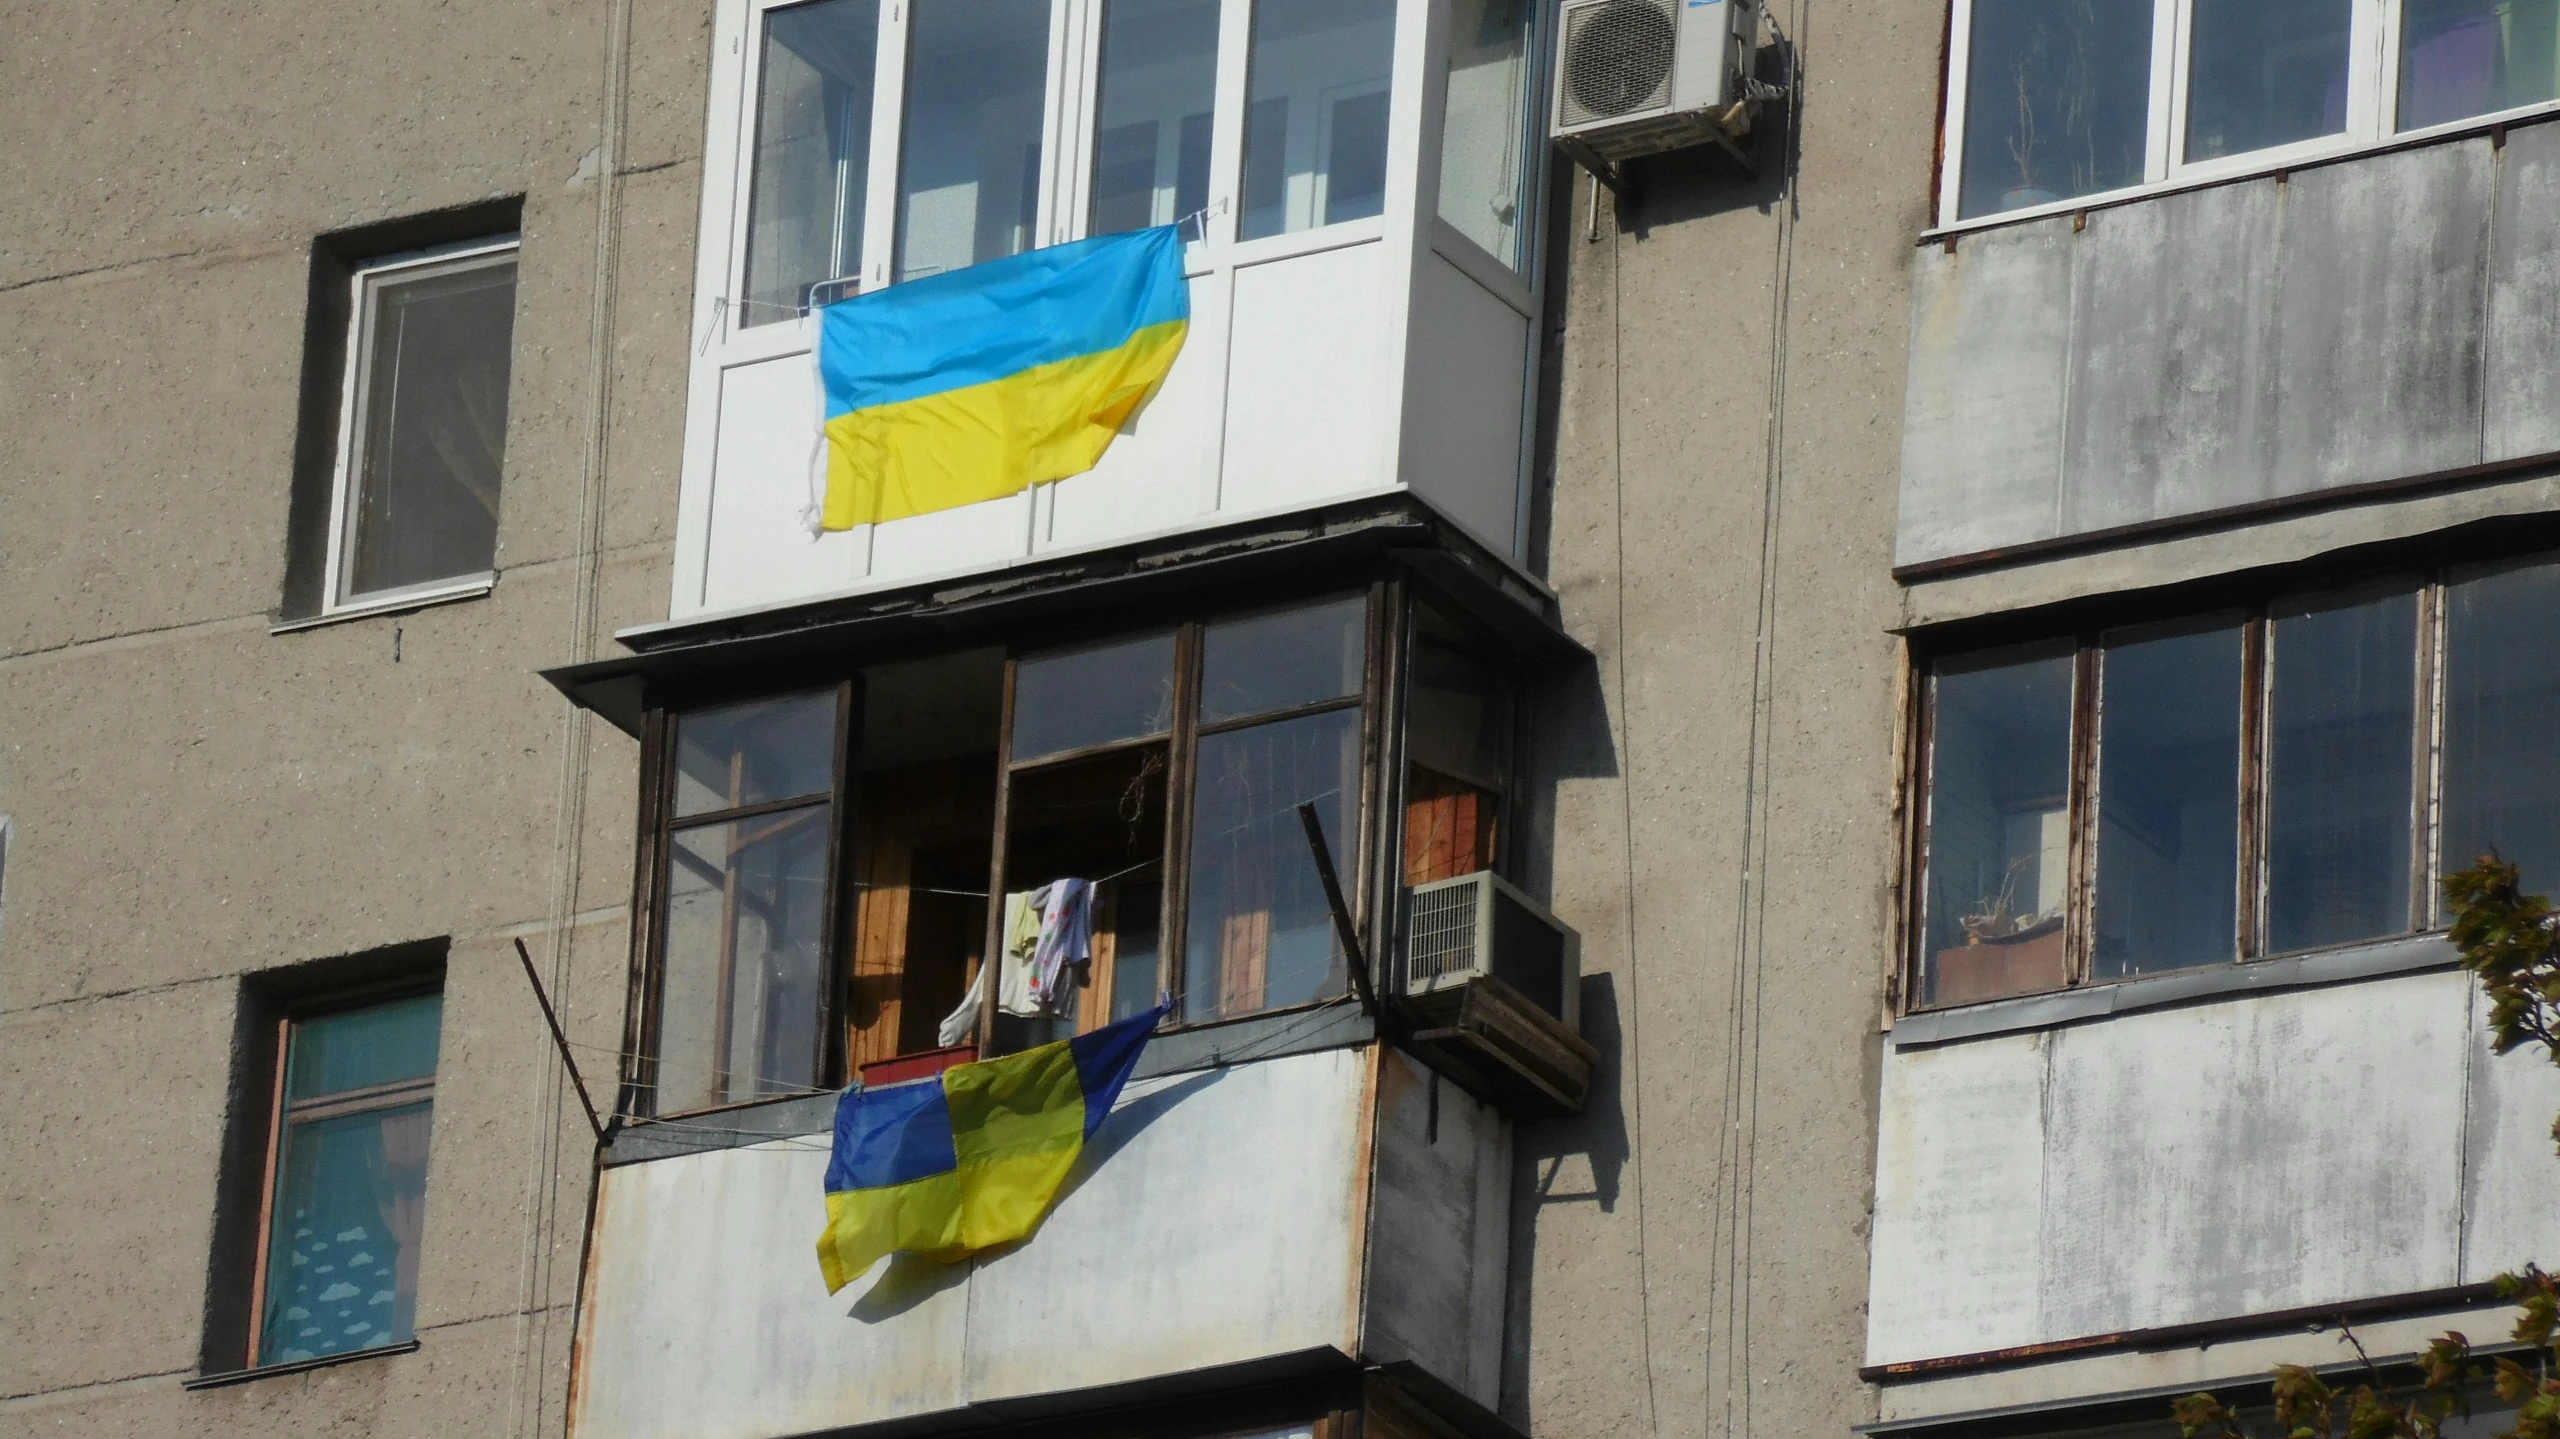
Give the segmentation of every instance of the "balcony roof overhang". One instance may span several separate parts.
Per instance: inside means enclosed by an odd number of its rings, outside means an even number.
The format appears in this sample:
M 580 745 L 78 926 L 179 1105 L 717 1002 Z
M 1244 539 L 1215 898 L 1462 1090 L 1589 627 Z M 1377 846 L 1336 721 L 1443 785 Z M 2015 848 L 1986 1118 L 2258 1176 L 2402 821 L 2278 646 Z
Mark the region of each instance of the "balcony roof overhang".
M 1262 590 L 1275 600 L 1405 573 L 1440 604 L 1464 613 L 1525 667 L 1546 668 L 1582 663 L 1590 652 L 1563 630 L 1554 593 L 1410 496 L 1398 494 L 1160 539 L 1012 564 L 996 571 L 921 581 L 913 585 L 625 629 L 615 636 L 631 653 L 540 671 L 572 701 L 636 737 L 646 710 L 667 695 L 744 676 L 775 677 L 797 671 L 881 662 L 985 644 L 1039 644 L 1159 621 L 1170 608 L 1214 600 L 1249 602 Z

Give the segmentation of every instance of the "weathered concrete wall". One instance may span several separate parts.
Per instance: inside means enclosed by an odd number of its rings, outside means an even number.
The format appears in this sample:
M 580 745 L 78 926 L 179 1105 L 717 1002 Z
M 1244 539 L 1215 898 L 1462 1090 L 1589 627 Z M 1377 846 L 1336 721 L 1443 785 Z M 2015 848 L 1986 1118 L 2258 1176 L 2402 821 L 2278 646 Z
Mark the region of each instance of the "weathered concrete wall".
M 596 652 L 614 627 L 663 617 L 679 436 L 708 16 L 682 0 L 467 0 L 446 6 L 41 6 L 14 12 L 0 64 L 0 480 L 0 810 L 15 817 L 0 972 L 0 1228 L 0 1430 L 54 1434 L 556 1434 L 561 1420 L 589 1148 L 508 941 L 522 934 L 562 988 L 574 1033 L 611 1070 L 625 968 L 634 746 L 570 715 L 533 670 Z M 241 978 L 279 964 L 451 936 L 415 1353 L 191 1393 Z M 496 591 L 474 602 L 272 636 L 280 596 L 313 236 L 510 194 L 523 196 L 523 243 Z
M 2501 147 L 2487 135 L 2149 200 L 1963 236 L 1952 249 L 1916 250 L 1897 563 L 1910 564 L 2345 486 L 2431 474 L 2560 450 L 2560 320 L 2560 123 L 2514 129 Z
M 1542 1439 L 1641 1435 L 1842 1434 L 1874 1413 L 1857 1375 L 1892 817 L 1896 591 L 1890 582 L 1912 239 L 1926 223 L 1939 8 L 1850 0 L 1771 7 L 1801 56 L 1801 144 L 1794 156 L 1772 135 L 1756 182 L 1709 153 L 1639 167 L 1643 201 L 1616 213 L 1603 199 L 1597 242 L 1584 239 L 1582 182 L 1558 238 L 1567 254 L 1549 571 L 1571 628 L 1599 657 L 1540 715 L 1542 834 L 1556 911 L 1584 936 L 1584 1029 L 1606 1055 L 1589 1113 L 1520 1127 L 1508 1409 Z
M 1034 1243 L 951 1267 L 895 1257 L 833 1297 L 820 1282 L 813 1245 L 825 1221 L 826 1135 L 620 1166 L 605 1173 L 595 1221 L 594 1280 L 584 1318 L 582 1375 L 570 1431 L 580 1439 L 740 1439 L 807 1433 L 1305 1351 L 1357 1348 L 1369 1051 L 1340 1049 L 1134 1082 Z
M 1888 1364 L 2457 1287 L 2528 1260 L 2544 1234 L 2552 1174 L 2547 1118 L 2560 1104 L 2560 1075 L 2533 1053 L 2492 1059 L 2473 980 L 2461 972 L 2440 972 L 2122 1016 L 2091 1024 L 1893 1052 L 1884 1064 L 1867 1362 Z

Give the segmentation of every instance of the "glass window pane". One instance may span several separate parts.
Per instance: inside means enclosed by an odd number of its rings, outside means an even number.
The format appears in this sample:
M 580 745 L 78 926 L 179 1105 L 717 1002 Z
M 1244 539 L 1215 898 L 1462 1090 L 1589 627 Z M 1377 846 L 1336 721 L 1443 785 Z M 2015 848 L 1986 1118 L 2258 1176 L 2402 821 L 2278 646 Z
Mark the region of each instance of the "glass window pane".
M 511 260 L 368 285 L 360 446 L 348 521 L 344 599 L 486 572 L 493 564 L 506 425 L 516 266 Z
M 2243 627 L 2235 623 L 2211 629 L 2108 644 L 2101 683 L 2099 822 L 2093 977 L 2104 979 L 2234 960 L 2237 956 L 2236 906 Z
M 1241 238 L 1254 239 L 1379 214 L 1383 211 L 1388 102 L 1394 27 L 1394 0 L 1266 0 L 1255 5 L 1250 39 Z
M 278 1364 L 402 1342 L 412 1337 L 432 1104 L 422 1102 L 332 1118 L 289 1122 L 282 1140 L 257 1364 Z
M 2273 622 L 2267 816 L 2267 948 L 2279 953 L 2400 933 L 2409 929 L 2415 680 L 2416 597 L 2404 593 L 2358 604 L 2279 615 Z
M 760 75 L 741 327 L 769 323 L 804 314 L 813 284 L 856 273 L 860 266 L 878 31 L 878 0 L 824 0 L 768 12 Z
M 2448 873 L 2468 866 L 2474 857 L 2490 849 L 2520 867 L 2526 892 L 2560 896 L 2560 645 L 2554 644 L 2554 621 L 2560 621 L 2560 565 L 2544 564 L 2473 579 L 2449 587 L 2442 786 L 2444 808 L 2440 866 Z
M 1114 902 L 1114 951 L 1110 1019 L 1115 1021 L 1136 1016 L 1153 1007 L 1164 986 L 1160 937 L 1162 890 L 1159 883 L 1130 883 L 1121 888 Z
M 1175 647 L 1172 633 L 1028 657 L 1018 666 L 1015 684 L 1012 757 L 1017 761 L 1166 732 L 1172 721 Z
M 833 691 L 819 691 L 793 696 L 684 713 L 676 718 L 678 768 L 674 812 L 680 817 L 832 791 L 837 703 Z
M 1974 0 L 1966 84 L 1960 216 L 1971 217 L 2138 184 L 2144 177 L 2153 10 L 2152 0 Z
M 2351 0 L 2194 0 L 2185 159 L 2191 161 L 2239 154 L 2345 130 Z
M 1934 673 L 1925 920 L 1928 1004 L 1948 1006 L 2060 986 L 2067 980 L 2063 931 L 2068 875 L 2068 810 L 2073 663 L 2069 649 L 2041 648 L 1942 661 Z
M 1306 1002 L 1339 992 L 1346 978 L 1331 915 L 1294 806 L 1313 801 L 1346 893 L 1356 891 L 1355 857 L 1360 711 L 1349 708 L 1201 738 L 1198 745 L 1186 955 L 1185 1018 L 1195 1021 Z
M 439 1045 L 441 994 L 432 994 L 295 1021 L 289 1042 L 287 1097 L 296 1100 L 427 1077 L 434 1073 Z
M 1023 252 L 1035 244 L 1050 0 L 913 0 L 901 146 L 897 278 L 917 278 Z
M 1452 0 L 1437 212 L 1458 231 L 1507 264 L 1517 267 L 1523 262 L 1523 215 L 1528 206 L 1529 61 L 1533 8 L 1529 0 Z
M 1361 691 L 1366 621 L 1366 599 L 1354 596 L 1323 604 L 1210 624 L 1203 633 L 1201 719 L 1206 724 L 1354 695 Z
M 1102 235 L 1175 222 L 1206 208 L 1219 12 L 1219 0 L 1108 0 L 1105 14 L 1088 233 Z
M 1413 649 L 1408 700 L 1407 753 L 1411 762 L 1489 790 L 1507 789 L 1511 758 L 1512 686 L 1496 666 L 1420 632 Z
M 2560 95 L 2560 0 L 2403 0 L 2398 126 L 2413 129 L 2550 100 Z
M 815 806 L 681 831 L 671 837 L 665 918 L 665 958 L 658 1041 L 657 1111 L 662 1113 L 811 1090 L 818 1076 L 830 805 Z

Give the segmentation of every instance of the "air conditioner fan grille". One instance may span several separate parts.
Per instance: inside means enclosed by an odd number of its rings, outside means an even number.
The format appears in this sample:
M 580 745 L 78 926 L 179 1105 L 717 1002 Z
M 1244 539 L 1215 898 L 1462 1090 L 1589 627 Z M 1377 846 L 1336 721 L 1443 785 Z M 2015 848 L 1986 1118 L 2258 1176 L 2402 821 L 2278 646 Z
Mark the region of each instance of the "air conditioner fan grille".
M 1408 982 L 1420 984 L 1450 973 L 1468 971 L 1477 964 L 1476 945 L 1477 884 L 1457 884 L 1415 892 L 1411 899 L 1406 946 Z
M 1602 0 L 1571 12 L 1567 19 L 1563 50 L 1564 86 L 1563 124 L 1573 126 L 1667 105 L 1676 55 L 1676 0 Z

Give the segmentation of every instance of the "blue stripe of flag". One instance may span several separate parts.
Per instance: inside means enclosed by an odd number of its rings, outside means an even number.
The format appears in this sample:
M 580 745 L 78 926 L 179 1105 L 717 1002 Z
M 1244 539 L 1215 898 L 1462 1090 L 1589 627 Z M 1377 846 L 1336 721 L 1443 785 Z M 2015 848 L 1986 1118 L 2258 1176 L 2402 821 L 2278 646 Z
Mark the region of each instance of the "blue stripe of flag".
M 938 1079 L 874 1090 L 849 1089 L 840 1096 L 835 1117 L 833 1152 L 825 1183 L 828 1193 L 889 1186 L 957 1169 L 951 1116 L 945 1089 Z
M 1116 348 L 1141 329 L 1189 317 L 1178 226 L 1162 226 L 1050 247 L 898 284 L 826 306 L 820 312 L 820 358 L 828 417 L 998 380 L 1034 367 Z

